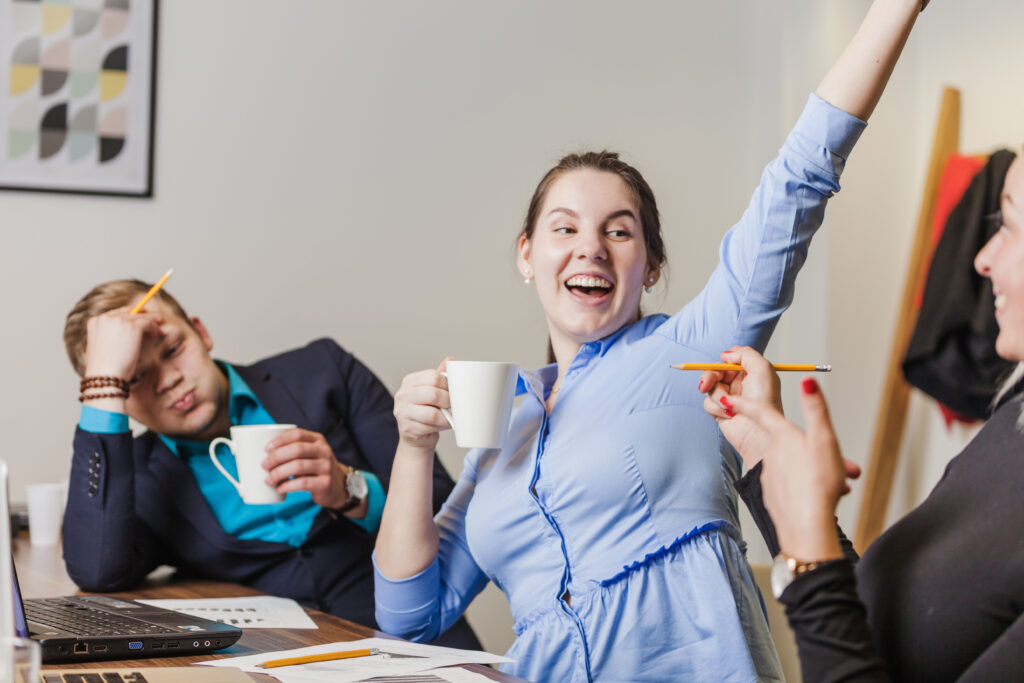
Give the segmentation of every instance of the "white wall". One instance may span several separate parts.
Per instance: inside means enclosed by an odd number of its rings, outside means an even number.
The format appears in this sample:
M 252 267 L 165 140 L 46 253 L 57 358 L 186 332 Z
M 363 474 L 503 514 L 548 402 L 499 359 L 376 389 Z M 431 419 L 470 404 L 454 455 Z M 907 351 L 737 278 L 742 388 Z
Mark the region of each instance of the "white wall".
M 619 149 L 644 172 L 659 197 L 671 265 L 670 277 L 647 302 L 647 310 L 675 310 L 697 290 L 713 266 L 719 237 L 740 214 L 760 174 L 812 89 L 862 17 L 868 1 L 700 2 L 488 2 L 454 1 L 221 0 L 217 2 L 164 2 L 161 9 L 156 146 L 156 197 L 150 201 L 20 193 L 0 193 L 5 252 L 0 276 L 6 315 L 2 371 L 8 385 L 0 401 L 14 500 L 22 499 L 24 483 L 59 479 L 67 470 L 78 388 L 59 339 L 65 313 L 91 284 L 116 277 L 156 278 L 171 265 L 178 269 L 168 288 L 213 331 L 219 356 L 241 363 L 328 334 L 353 351 L 395 389 L 406 372 L 434 365 L 444 357 L 507 359 L 533 366 L 543 362 L 545 332 L 534 294 L 517 279 L 511 250 L 531 192 L 541 174 L 564 152 L 590 147 Z M 772 350 L 776 359 L 831 361 L 837 370 L 825 383 L 847 455 L 861 461 L 866 453 L 941 83 L 964 87 L 964 144 L 971 149 L 1022 141 L 1020 76 L 1024 6 L 1019 0 L 934 1 L 853 159 L 798 291 L 797 303 L 779 328 Z M 494 595 L 471 616 L 492 650 L 509 641 L 507 610 Z M 463 454 L 446 435 L 439 448 L 453 475 Z M 840 509 L 847 528 L 853 527 L 857 493 Z M 760 541 L 753 540 L 752 558 L 764 559 Z

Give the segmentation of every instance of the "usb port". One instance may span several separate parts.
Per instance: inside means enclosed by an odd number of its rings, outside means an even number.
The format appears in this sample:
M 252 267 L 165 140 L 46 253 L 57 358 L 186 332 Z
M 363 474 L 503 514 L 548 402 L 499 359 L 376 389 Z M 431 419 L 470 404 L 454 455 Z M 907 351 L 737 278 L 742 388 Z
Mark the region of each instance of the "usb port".
M 141 650 L 143 647 L 143 643 L 140 641 L 129 641 L 128 645 L 130 650 Z
M 171 642 L 167 642 L 166 647 L 169 649 L 178 648 L 179 646 L 179 642 L 177 641 L 169 641 Z

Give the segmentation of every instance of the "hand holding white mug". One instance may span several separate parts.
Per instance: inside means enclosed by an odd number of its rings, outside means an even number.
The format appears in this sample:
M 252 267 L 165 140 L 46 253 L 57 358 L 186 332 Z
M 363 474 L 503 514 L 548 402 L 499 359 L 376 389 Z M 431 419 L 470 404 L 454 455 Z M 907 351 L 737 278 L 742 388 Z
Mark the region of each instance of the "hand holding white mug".
M 446 358 L 436 370 L 424 370 L 408 374 L 403 379 L 400 387 L 395 396 L 394 414 L 397 422 L 400 440 L 404 446 L 427 452 L 432 456 L 439 438 L 439 432 L 451 427 L 440 410 L 450 408 L 447 379 L 443 376 L 448 358 Z
M 266 456 L 260 465 L 266 470 L 264 482 L 283 495 L 295 491 L 309 491 L 316 504 L 328 509 L 339 509 L 349 500 L 346 484 L 346 469 L 336 458 L 324 435 L 304 429 L 295 428 L 279 433 L 265 445 Z

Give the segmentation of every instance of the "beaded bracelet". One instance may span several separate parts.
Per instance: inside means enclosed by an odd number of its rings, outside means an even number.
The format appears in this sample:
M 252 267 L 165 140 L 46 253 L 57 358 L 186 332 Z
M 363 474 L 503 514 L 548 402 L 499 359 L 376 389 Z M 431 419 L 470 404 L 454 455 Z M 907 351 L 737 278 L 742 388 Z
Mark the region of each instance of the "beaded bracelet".
M 119 391 L 96 393 L 86 393 L 83 391 L 78 398 L 79 402 L 85 402 L 90 400 L 94 400 L 108 398 L 115 398 L 128 399 L 128 393 L 123 391 Z
M 80 391 L 84 392 L 86 389 L 110 387 L 115 387 L 128 394 L 130 391 L 128 381 L 119 377 L 113 376 L 91 376 L 82 378 L 80 385 Z

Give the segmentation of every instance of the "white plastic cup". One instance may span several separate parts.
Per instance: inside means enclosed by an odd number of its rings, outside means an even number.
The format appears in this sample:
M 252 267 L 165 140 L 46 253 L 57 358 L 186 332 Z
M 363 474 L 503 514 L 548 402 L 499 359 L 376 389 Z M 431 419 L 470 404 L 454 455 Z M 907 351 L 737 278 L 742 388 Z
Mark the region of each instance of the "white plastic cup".
M 38 483 L 26 485 L 30 538 L 32 546 L 53 546 L 59 543 L 66 499 L 66 486 L 62 483 Z
M 460 361 L 448 360 L 444 374 L 447 378 L 451 409 L 441 411 L 454 429 L 457 446 L 465 448 L 503 448 L 508 431 L 518 375 L 518 366 L 513 363 L 477 361 Z
M 213 463 L 224 477 L 228 479 L 236 489 L 244 502 L 248 504 L 271 504 L 283 502 L 286 497 L 264 482 L 268 474 L 261 464 L 267 455 L 265 448 L 267 443 L 283 432 L 296 427 L 291 424 L 232 426 L 230 430 L 231 438 L 217 437 L 210 443 L 209 454 Z M 235 457 L 238 479 L 233 478 L 219 461 L 215 453 L 216 446 L 222 443 L 226 445 Z
M 41 654 L 39 644 L 35 641 L 27 638 L 11 637 L 0 637 L 0 683 L 37 683 L 40 679 Z

